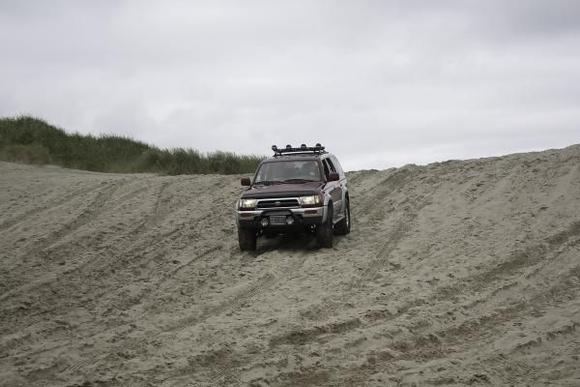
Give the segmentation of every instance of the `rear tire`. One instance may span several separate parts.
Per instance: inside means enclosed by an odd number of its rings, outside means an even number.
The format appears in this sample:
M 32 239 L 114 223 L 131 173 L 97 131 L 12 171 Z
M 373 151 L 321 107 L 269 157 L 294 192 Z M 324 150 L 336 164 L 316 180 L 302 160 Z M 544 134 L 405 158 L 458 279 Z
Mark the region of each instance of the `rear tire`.
M 350 204 L 348 199 L 346 202 L 345 215 L 343 219 L 336 224 L 335 229 L 335 233 L 338 235 L 345 235 L 349 233 L 350 233 L 351 227 L 351 223 Z
M 333 210 L 332 206 L 329 206 L 328 209 L 327 219 L 325 223 L 322 224 L 316 228 L 316 239 L 319 246 L 323 248 L 331 248 L 333 245 L 333 225 L 332 221 L 333 217 Z
M 239 246 L 241 251 L 255 251 L 256 249 L 257 235 L 255 229 L 240 229 L 239 227 L 238 232 Z

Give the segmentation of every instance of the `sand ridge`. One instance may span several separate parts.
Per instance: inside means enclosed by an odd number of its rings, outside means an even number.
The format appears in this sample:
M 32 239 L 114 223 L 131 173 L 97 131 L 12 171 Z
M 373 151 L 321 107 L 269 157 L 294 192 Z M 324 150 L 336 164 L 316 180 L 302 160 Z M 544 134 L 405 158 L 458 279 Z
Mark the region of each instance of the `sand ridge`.
M 243 253 L 238 250 L 233 206 L 240 192 L 239 176 L 167 176 L 94 173 L 0 162 L 0 385 L 108 385 L 208 386 L 213 385 L 510 385 L 580 385 L 580 156 L 580 147 L 467 161 L 455 161 L 377 171 L 349 172 L 354 232 L 337 239 L 333 249 L 318 249 L 309 237 L 260 240 L 257 253 Z

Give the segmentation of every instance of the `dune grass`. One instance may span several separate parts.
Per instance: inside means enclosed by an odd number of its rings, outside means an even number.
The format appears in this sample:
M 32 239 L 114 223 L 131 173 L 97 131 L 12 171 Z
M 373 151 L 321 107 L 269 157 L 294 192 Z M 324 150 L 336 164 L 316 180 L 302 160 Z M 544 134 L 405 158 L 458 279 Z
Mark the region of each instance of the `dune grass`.
M 173 175 L 184 174 L 205 174 L 209 173 L 228 174 L 250 173 L 254 171 L 263 157 L 255 155 L 240 155 L 229 152 L 220 152 L 202 153 L 194 149 L 161 149 L 123 136 L 111 135 L 94 136 L 68 133 L 37 118 L 23 116 L 12 118 L 0 118 L 0 160 L 42 165 L 43 164 L 53 164 L 69 168 L 103 172 L 133 173 L 148 172 Z

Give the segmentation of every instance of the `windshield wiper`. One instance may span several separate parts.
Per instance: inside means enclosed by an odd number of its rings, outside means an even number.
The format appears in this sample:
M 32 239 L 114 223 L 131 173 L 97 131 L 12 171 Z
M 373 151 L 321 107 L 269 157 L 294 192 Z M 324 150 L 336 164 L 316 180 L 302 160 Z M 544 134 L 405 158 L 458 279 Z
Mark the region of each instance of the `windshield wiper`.
M 283 181 L 283 183 L 302 183 L 311 182 L 315 182 L 315 180 L 305 179 L 297 178 L 293 178 L 295 179 L 288 179 Z
M 279 184 L 282 182 L 278 181 L 269 181 L 263 180 L 265 181 L 259 181 L 254 183 L 254 185 L 256 185 L 260 184 L 265 185 Z

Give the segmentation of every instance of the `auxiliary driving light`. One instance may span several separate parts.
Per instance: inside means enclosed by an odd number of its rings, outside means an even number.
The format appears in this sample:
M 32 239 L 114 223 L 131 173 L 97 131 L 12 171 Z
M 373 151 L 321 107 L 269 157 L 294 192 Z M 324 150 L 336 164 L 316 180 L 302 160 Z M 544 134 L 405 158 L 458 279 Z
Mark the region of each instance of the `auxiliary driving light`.
M 263 218 L 261 221 L 262 228 L 263 227 L 267 227 L 269 224 L 269 220 L 267 218 Z
M 294 222 L 294 218 L 292 216 L 288 216 L 286 219 L 286 223 L 289 225 L 292 225 Z

